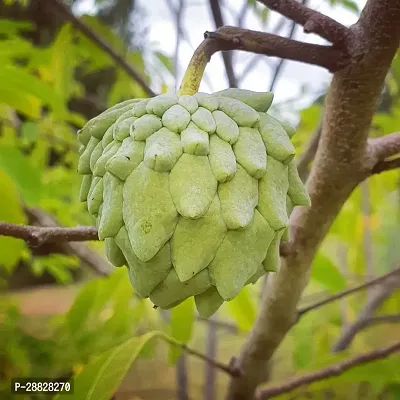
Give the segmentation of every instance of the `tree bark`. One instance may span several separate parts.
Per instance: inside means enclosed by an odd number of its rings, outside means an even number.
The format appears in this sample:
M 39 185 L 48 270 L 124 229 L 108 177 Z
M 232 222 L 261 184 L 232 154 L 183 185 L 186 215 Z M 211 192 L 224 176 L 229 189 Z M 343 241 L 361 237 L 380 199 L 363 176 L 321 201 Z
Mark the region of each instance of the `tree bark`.
M 307 185 L 313 205 L 309 208 L 301 207 L 294 210 L 290 221 L 291 251 L 282 261 L 279 272 L 269 281 L 264 294 L 258 317 L 238 359 L 243 375 L 231 380 L 226 398 L 230 400 L 253 398 L 257 387 L 264 380 L 270 359 L 295 321 L 297 304 L 307 283 L 311 263 L 321 243 L 342 206 L 354 189 L 368 175 L 377 158 L 368 145 L 367 140 L 370 126 L 385 79 L 393 58 L 398 48 L 400 39 L 400 2 L 396 0 L 368 0 L 357 24 L 350 28 L 353 33 L 351 42 L 347 44 L 352 55 L 350 65 L 334 74 L 327 97 L 321 136 L 316 156 Z

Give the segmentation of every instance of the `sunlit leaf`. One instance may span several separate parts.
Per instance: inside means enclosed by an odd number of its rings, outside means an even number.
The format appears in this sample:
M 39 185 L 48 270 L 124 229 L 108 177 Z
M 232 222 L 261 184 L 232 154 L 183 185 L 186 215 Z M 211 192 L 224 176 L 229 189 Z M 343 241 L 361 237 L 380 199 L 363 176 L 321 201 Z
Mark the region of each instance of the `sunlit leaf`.
M 99 280 L 95 280 L 88 283 L 83 287 L 77 296 L 66 316 L 67 327 L 72 334 L 78 333 L 82 330 L 92 311 L 97 297 L 97 293 L 99 289 Z
M 147 342 L 157 336 L 159 332 L 150 332 L 140 337 L 133 337 L 120 345 L 103 353 L 93 358 L 81 371 L 74 379 L 74 393 L 65 395 L 56 396 L 57 400 L 109 400 L 113 395 L 131 366 Z
M 340 272 L 338 268 L 332 261 L 330 258 L 320 252 L 319 252 L 315 258 L 312 264 L 312 271 L 311 275 L 312 279 L 317 281 L 326 288 L 333 292 L 337 291 L 344 290 L 346 286 L 345 280 L 343 276 Z
M 26 217 L 22 207 L 17 189 L 11 177 L 0 167 L 0 221 L 21 224 L 26 223 Z M 8 270 L 15 266 L 16 262 L 20 259 L 23 249 L 25 249 L 25 242 L 22 240 L 10 237 L 0 236 L 0 266 L 4 266 Z
M 22 153 L 15 148 L 4 146 L 0 146 L 0 166 L 12 179 L 18 188 L 25 202 L 29 205 L 35 205 L 40 201 L 42 184 L 41 177 L 41 171 L 35 168 L 32 164 L 29 159 L 25 157 Z
M 178 305 L 171 310 L 170 335 L 177 340 L 183 343 L 188 343 L 192 335 L 192 331 L 194 322 L 194 310 L 195 310 L 193 298 L 188 298 L 183 302 Z M 170 346 L 170 352 L 169 357 L 171 362 L 175 362 L 179 357 L 181 353 L 181 350 L 175 346 Z
M 42 102 L 51 106 L 53 110 L 61 115 L 65 112 L 65 105 L 63 99 L 46 83 L 34 76 L 28 73 L 24 69 L 6 65 L 0 65 L 0 80 L 2 83 L 2 88 L 6 90 L 14 90 L 18 92 L 22 91 L 42 101 Z
M 246 285 L 237 296 L 233 300 L 226 303 L 229 313 L 233 318 L 237 324 L 237 325 L 240 330 L 245 332 L 250 331 L 253 325 L 256 318 L 256 306 L 249 289 Z
M 6 85 L 0 85 L 0 103 L 6 104 L 27 117 L 34 119 L 40 118 L 41 105 L 41 101 L 37 97 L 33 96 L 21 89 L 17 90 L 13 88 L 6 87 Z
M 28 56 L 28 55 L 32 54 L 35 50 L 31 43 L 19 37 L 14 37 L 8 40 L 4 40 L 0 41 L 0 59 L 3 62 L 10 61 L 16 57 Z
M 35 27 L 34 23 L 29 21 L 20 21 L 5 19 L 1 19 L 0 22 L 0 34 L 7 36 L 13 36 L 20 32 L 21 31 L 30 31 L 34 29 Z

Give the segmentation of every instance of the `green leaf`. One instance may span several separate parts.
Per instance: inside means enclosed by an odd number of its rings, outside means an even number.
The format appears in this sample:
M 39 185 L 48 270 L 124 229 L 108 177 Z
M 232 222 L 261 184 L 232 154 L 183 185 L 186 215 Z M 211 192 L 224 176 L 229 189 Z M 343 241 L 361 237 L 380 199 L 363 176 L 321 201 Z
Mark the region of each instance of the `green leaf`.
M 12 180 L 0 166 L 0 221 L 19 224 L 23 224 L 26 223 L 26 218 L 20 201 L 18 192 Z M 0 264 L 9 271 L 13 268 L 20 258 L 22 253 L 25 248 L 25 242 L 22 240 L 10 237 L 0 236 Z
M 27 121 L 22 124 L 21 129 L 21 135 L 26 142 L 30 144 L 34 142 L 38 139 L 39 131 L 39 126 L 35 123 L 31 121 Z
M 313 323 L 314 319 L 305 317 L 296 324 L 292 330 L 291 334 L 293 337 L 293 345 L 294 347 L 292 352 L 294 367 L 295 365 L 296 371 L 307 367 L 313 358 L 313 349 L 314 341 L 309 339 L 313 337 Z
M 11 61 L 12 58 L 17 57 L 26 56 L 30 54 L 35 50 L 31 43 L 21 38 L 18 37 L 7 40 L 0 41 L 0 58 L 2 62 L 7 61 Z
M 330 258 L 320 252 L 319 252 L 315 258 L 312 265 L 312 271 L 311 278 L 317 281 L 322 285 L 328 289 L 333 292 L 339 291 L 345 289 L 346 285 L 345 279 L 337 267 Z
M 186 344 L 191 338 L 194 321 L 195 310 L 193 297 L 187 299 L 183 302 L 178 305 L 171 310 L 171 319 L 170 326 L 171 336 L 178 341 Z M 176 362 L 181 354 L 181 349 L 176 346 L 171 345 L 170 349 L 169 358 L 172 363 Z
M 255 321 L 256 317 L 256 306 L 248 287 L 244 287 L 238 295 L 231 301 L 227 302 L 227 308 L 229 312 L 236 322 L 239 329 L 245 332 L 250 331 Z
M 8 175 L 13 181 L 18 188 L 25 202 L 30 206 L 38 204 L 41 197 L 42 186 L 41 173 L 38 169 L 33 166 L 29 159 L 25 156 L 16 148 L 9 146 L 0 146 L 0 166 Z
M 342 0 L 341 2 L 345 8 L 358 14 L 360 11 L 358 5 L 355 1 L 349 0 Z
M 100 281 L 101 280 L 97 279 L 86 284 L 80 291 L 70 309 L 66 315 L 66 324 L 69 331 L 73 334 L 78 333 L 83 329 L 86 322 L 87 321 L 96 301 Z
M 0 87 L 0 104 L 2 103 L 6 104 L 12 108 L 30 118 L 36 119 L 40 117 L 41 104 L 40 100 L 35 97 L 30 95 L 22 90 L 16 90 L 12 88 L 7 88 L 2 85 Z
M 146 343 L 150 340 L 159 335 L 159 332 L 150 332 L 140 337 L 134 337 L 94 358 L 90 361 L 74 379 L 74 393 L 66 395 L 56 396 L 56 399 L 63 400 L 109 400 L 117 389 L 128 371 L 131 365 L 137 357 Z
M 5 19 L 1 19 L 0 22 L 0 34 L 8 37 L 13 36 L 17 34 L 21 31 L 30 31 L 34 30 L 35 26 L 32 22 L 24 21 L 20 21 Z
M 23 69 L 8 65 L 0 65 L 0 80 L 2 83 L 2 90 L 14 90 L 18 92 L 24 92 L 35 97 L 44 103 L 50 105 L 59 116 L 63 116 L 66 110 L 63 98 L 56 93 L 51 86 L 34 76 L 30 74 Z
M 50 55 L 49 71 L 51 75 L 52 86 L 59 96 L 67 100 L 73 95 L 79 95 L 81 87 L 75 79 L 75 68 L 79 65 L 80 61 L 77 55 L 77 51 L 75 45 L 73 44 L 74 36 L 72 28 L 70 24 L 65 24 L 58 33 L 52 45 L 49 49 Z
M 163 53 L 159 51 L 156 51 L 155 54 L 156 56 L 159 60 L 172 75 L 174 72 L 174 67 L 172 58 L 167 56 Z

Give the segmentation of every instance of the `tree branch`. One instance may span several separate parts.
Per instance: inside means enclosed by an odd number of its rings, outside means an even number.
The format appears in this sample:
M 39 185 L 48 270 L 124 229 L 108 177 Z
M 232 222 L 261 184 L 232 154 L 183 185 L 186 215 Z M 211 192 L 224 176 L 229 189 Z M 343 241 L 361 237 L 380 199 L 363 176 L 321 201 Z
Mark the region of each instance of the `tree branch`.
M 73 228 L 65 228 L 56 226 L 54 227 L 41 227 L 25 225 L 19 225 L 0 221 L 0 236 L 9 236 L 21 239 L 27 242 L 32 247 L 39 247 L 45 243 L 58 242 L 69 242 L 94 240 L 98 240 L 98 237 L 96 228 L 87 226 L 80 226 Z
M 274 88 L 283 67 L 285 61 L 282 57 L 279 61 L 277 66 L 275 70 L 270 84 L 269 91 L 273 91 Z M 296 24 L 295 21 L 292 21 L 290 31 L 288 37 L 291 40 L 294 36 L 296 28 Z M 301 0 L 301 4 L 306 7 L 307 0 Z
M 382 161 L 389 157 L 394 156 L 400 152 L 400 132 L 396 132 L 381 137 L 375 138 L 369 140 L 370 151 L 374 154 L 378 161 Z
M 400 275 L 400 266 L 392 271 L 386 274 L 373 279 L 360 285 L 353 288 L 348 289 L 317 302 L 311 305 L 305 307 L 298 310 L 298 318 L 302 317 L 305 314 L 309 312 L 319 308 L 325 305 L 340 299 L 368 288 L 376 285 L 385 283 L 389 279 L 390 279 L 394 276 Z
M 389 314 L 385 315 L 381 315 L 370 317 L 366 322 L 365 326 L 370 326 L 380 324 L 395 324 L 400 323 L 400 314 Z
M 378 174 L 385 171 L 393 170 L 399 168 L 400 168 L 400 157 L 391 160 L 378 162 L 373 168 L 371 172 L 371 174 Z
M 229 85 L 232 88 L 237 88 L 238 84 L 235 74 L 232 61 L 232 53 L 224 52 L 223 51 L 222 56 L 223 60 Z M 225 25 L 224 24 L 222 13 L 219 2 L 219 0 L 209 0 L 210 9 L 217 29 Z
M 98 275 L 107 276 L 112 272 L 113 268 L 106 259 L 83 243 L 73 242 L 67 242 L 63 240 L 64 236 L 59 237 L 57 242 L 62 250 L 67 254 L 74 254 L 84 263 L 91 267 Z M 33 223 L 44 227 L 40 229 L 54 229 L 56 228 L 65 230 L 70 228 L 59 228 L 53 218 L 46 214 L 41 210 L 29 208 L 25 208 L 25 212 Z M 86 230 L 88 237 L 86 240 L 98 240 L 97 232 L 93 227 L 82 227 L 87 229 Z M 53 242 L 52 238 L 45 233 L 45 237 L 47 238 L 47 242 Z M 28 226 L 25 228 L 38 228 L 36 227 Z M 2 233 L 0 229 L 0 236 Z
M 118 66 L 122 68 L 125 72 L 137 82 L 149 96 L 155 96 L 155 94 L 148 85 L 138 71 L 125 60 L 123 56 L 117 53 L 87 25 L 78 18 L 74 16 L 68 7 L 59 0 L 53 0 L 48 4 L 59 12 L 63 14 L 65 18 L 69 21 L 81 32 L 112 58 Z
M 302 25 L 305 33 L 315 33 L 328 41 L 336 45 L 343 45 L 351 35 L 351 30 L 329 17 L 309 8 L 295 0 L 257 0 L 272 10 L 278 12 L 296 23 Z
M 214 32 L 206 32 L 204 37 L 214 39 L 218 42 L 218 47 L 216 51 L 239 50 L 297 61 L 323 67 L 333 72 L 343 68 L 348 64 L 349 60 L 348 56 L 342 51 L 331 46 L 326 46 L 301 42 L 294 40 L 267 33 L 227 26 L 225 26 Z
M 232 363 L 227 365 L 207 356 L 200 352 L 190 347 L 185 344 L 178 341 L 166 335 L 161 335 L 165 340 L 171 344 L 181 348 L 182 350 L 191 355 L 195 356 L 211 365 L 211 366 L 220 370 L 224 372 L 233 377 L 237 377 L 241 375 L 242 371 Z
M 309 270 L 316 253 L 342 206 L 360 182 L 365 179 L 368 157 L 367 141 L 373 114 L 387 74 L 400 42 L 400 11 L 397 0 L 368 0 L 359 20 L 350 30 L 357 33 L 353 39 L 353 46 L 357 47 L 360 51 L 347 67 L 335 73 L 327 95 L 320 141 L 307 184 L 307 189 L 311 199 L 312 207 L 296 207 L 290 217 L 291 251 L 282 261 L 277 273 L 271 275 L 262 299 L 257 318 L 238 358 L 238 362 L 244 372 L 243 376 L 232 380 L 227 395 L 228 400 L 237 400 L 252 397 L 258 385 L 265 380 L 270 361 L 278 347 L 295 322 L 297 314 L 297 305 L 309 278 Z M 289 4 L 286 0 L 274 4 Z
M 366 327 L 372 315 L 388 297 L 390 297 L 394 289 L 400 285 L 400 278 L 397 274 L 389 276 L 383 283 L 372 292 L 364 308 L 353 323 L 344 328 L 340 336 L 333 346 L 332 351 L 337 352 L 345 350 L 351 343 L 358 332 Z
M 204 400 L 214 400 L 216 397 L 216 372 L 217 372 L 214 368 L 210 368 L 210 364 L 206 364 L 204 374 L 204 382 L 203 386 Z M 215 358 L 217 353 L 218 341 L 218 335 L 217 326 L 214 324 L 208 324 L 206 343 L 206 355 L 211 358 Z M 213 316 L 209 321 L 212 321 Z
M 400 351 L 400 342 L 365 353 L 322 369 L 318 371 L 306 374 L 289 380 L 279 385 L 267 387 L 259 392 L 257 399 L 261 400 L 264 399 L 268 399 L 286 393 L 303 386 L 315 382 L 333 377 L 338 376 L 351 369 L 364 364 L 386 358 L 395 353 Z
M 303 182 L 306 182 L 309 174 L 309 165 L 314 158 L 318 148 L 318 144 L 321 136 L 322 126 L 322 118 L 320 123 L 309 141 L 305 150 L 301 155 L 297 164 L 299 175 Z

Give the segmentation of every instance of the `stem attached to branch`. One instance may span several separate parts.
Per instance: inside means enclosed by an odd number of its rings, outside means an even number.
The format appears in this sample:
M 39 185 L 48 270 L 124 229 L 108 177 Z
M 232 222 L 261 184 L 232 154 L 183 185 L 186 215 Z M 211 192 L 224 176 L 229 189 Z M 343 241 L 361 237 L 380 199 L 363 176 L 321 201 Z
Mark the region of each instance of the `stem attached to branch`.
M 325 46 L 301 42 L 271 34 L 228 26 L 225 26 L 218 29 L 214 32 L 205 32 L 205 39 L 195 51 L 184 75 L 178 94 L 181 95 L 192 95 L 198 92 L 201 81 L 207 64 L 210 60 L 211 56 L 218 51 L 223 51 L 240 50 L 269 56 L 278 57 L 320 66 L 327 69 L 332 72 L 339 70 L 348 65 L 349 59 L 347 53 L 332 46 Z
M 211 39 L 207 39 L 206 33 L 205 35 L 206 40 L 204 40 L 196 50 L 193 55 L 190 61 L 183 78 L 180 88 L 178 92 L 179 95 L 192 95 L 198 92 L 203 75 L 207 64 L 210 60 L 211 56 L 218 50 L 218 45 L 216 41 Z

